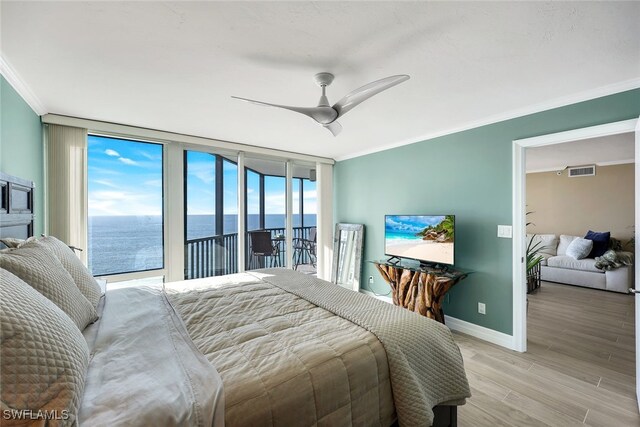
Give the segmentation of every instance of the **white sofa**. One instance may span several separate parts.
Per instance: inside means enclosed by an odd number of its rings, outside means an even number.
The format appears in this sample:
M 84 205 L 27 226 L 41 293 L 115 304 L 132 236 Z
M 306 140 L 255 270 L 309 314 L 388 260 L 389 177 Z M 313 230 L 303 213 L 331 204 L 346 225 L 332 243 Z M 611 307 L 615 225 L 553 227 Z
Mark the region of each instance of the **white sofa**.
M 541 264 L 541 280 L 619 292 L 627 293 L 629 288 L 634 286 L 634 271 L 633 266 L 626 266 L 608 271 L 599 270 L 595 266 L 595 258 L 587 258 L 578 260 L 566 255 L 566 249 L 572 241 L 580 236 L 545 234 L 539 234 L 534 237 L 534 245 L 540 240 L 542 248 L 539 254 L 544 258 Z M 527 234 L 527 245 L 531 240 L 533 235 Z

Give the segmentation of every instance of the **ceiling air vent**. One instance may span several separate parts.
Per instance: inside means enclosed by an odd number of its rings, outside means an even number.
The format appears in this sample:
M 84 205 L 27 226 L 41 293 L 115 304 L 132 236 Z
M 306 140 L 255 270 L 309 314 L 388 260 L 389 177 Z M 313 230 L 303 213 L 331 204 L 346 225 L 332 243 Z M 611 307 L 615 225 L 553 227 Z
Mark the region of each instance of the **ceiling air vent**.
M 572 167 L 568 168 L 568 177 L 578 177 L 591 176 L 595 176 L 595 165 L 590 165 L 586 166 Z

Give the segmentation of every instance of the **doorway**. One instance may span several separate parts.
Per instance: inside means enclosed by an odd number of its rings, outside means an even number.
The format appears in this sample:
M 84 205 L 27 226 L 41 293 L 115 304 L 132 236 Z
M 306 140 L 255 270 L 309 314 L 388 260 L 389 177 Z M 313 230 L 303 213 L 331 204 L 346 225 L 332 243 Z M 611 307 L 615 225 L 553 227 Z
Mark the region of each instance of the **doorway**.
M 635 133 L 635 195 L 636 203 L 640 199 L 639 170 L 638 162 L 640 158 L 640 131 L 637 119 L 623 121 L 586 128 L 514 141 L 513 156 L 513 235 L 517 237 L 513 241 L 513 338 L 512 349 L 523 352 L 527 350 L 527 300 L 526 293 L 527 289 L 526 272 L 526 184 L 526 148 L 538 147 L 625 133 Z M 635 310 L 636 328 L 636 378 L 640 378 L 640 367 L 638 361 L 640 350 L 639 328 L 637 324 L 640 317 L 640 305 L 636 298 Z M 637 237 L 640 214 L 636 206 L 635 219 L 635 236 Z M 635 261 L 635 276 L 638 277 L 640 269 Z M 640 382 L 636 386 L 638 396 L 640 396 Z M 639 252 L 636 246 L 635 257 L 637 261 Z

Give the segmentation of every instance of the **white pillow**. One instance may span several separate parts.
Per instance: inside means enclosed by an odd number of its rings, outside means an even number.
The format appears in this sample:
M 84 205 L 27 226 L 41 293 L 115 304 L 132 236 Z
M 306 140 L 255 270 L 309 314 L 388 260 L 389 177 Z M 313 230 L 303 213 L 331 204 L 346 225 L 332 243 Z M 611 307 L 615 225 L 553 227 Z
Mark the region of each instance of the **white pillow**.
M 14 248 L 18 246 L 26 240 L 21 239 L 6 237 L 4 238 L 0 238 L 0 243 L 2 243 L 8 248 Z
M 71 318 L 81 331 L 88 325 L 97 319 L 97 314 L 95 309 L 74 283 L 73 279 L 53 253 L 37 241 L 30 241 L 14 249 L 7 249 L 0 251 L 0 266 L 18 277 L 54 303 Z
M 582 259 L 587 257 L 591 251 L 593 247 L 593 241 L 591 240 L 581 238 L 577 238 L 572 241 L 567 248 L 566 255 L 571 257 L 577 260 Z
M 19 278 L 0 267 L 0 340 L 3 344 L 0 348 L 1 367 L 0 374 L 2 409 L 25 410 L 35 414 L 39 411 L 56 411 L 58 416 L 68 415 L 68 419 L 63 422 L 32 421 L 29 425 L 76 425 L 79 402 L 83 393 L 87 366 L 89 359 L 89 351 L 85 339 L 72 320 L 52 302 Z M 11 420 L 4 419 L 2 424 L 13 425 L 24 424 Z
M 557 250 L 557 254 L 558 256 L 562 256 L 566 255 L 566 251 L 569 245 L 572 241 L 576 239 L 581 238 L 580 236 L 560 235 L 560 238 Z
M 81 261 L 67 245 L 53 236 L 46 236 L 36 240 L 41 244 L 51 251 L 60 261 L 65 269 L 69 272 L 80 292 L 87 298 L 94 308 L 96 308 L 101 297 L 102 292 L 100 287 L 87 268 L 83 265 Z
M 533 243 L 531 243 L 531 247 L 537 246 L 539 250 L 539 254 L 547 257 L 551 256 L 555 256 L 557 253 L 558 240 L 558 236 L 554 234 L 527 234 L 527 244 L 528 246 L 533 238 Z

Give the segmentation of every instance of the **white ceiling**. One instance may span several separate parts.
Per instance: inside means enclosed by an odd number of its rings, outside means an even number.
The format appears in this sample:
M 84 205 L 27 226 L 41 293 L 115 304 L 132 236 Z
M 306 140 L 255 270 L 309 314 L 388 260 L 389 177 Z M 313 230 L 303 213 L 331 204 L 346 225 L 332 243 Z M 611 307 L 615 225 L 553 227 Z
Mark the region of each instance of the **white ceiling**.
M 1 3 L 1 53 L 5 63 L 36 97 L 43 111 L 256 145 L 340 159 L 566 103 L 640 86 L 640 2 L 165 2 L 6 2 Z M 312 80 L 315 72 L 330 71 L 337 77 L 328 90 L 330 103 L 369 81 L 396 74 L 410 74 L 412 79 L 367 101 L 340 119 L 345 130 L 336 138 L 305 116 L 284 110 L 263 108 L 229 98 L 233 95 L 288 105 L 315 106 L 320 92 Z
M 625 163 L 633 163 L 635 155 L 634 133 L 619 134 L 564 143 L 526 149 L 526 167 L 527 173 L 563 170 L 567 167 L 597 164 L 601 166 Z

